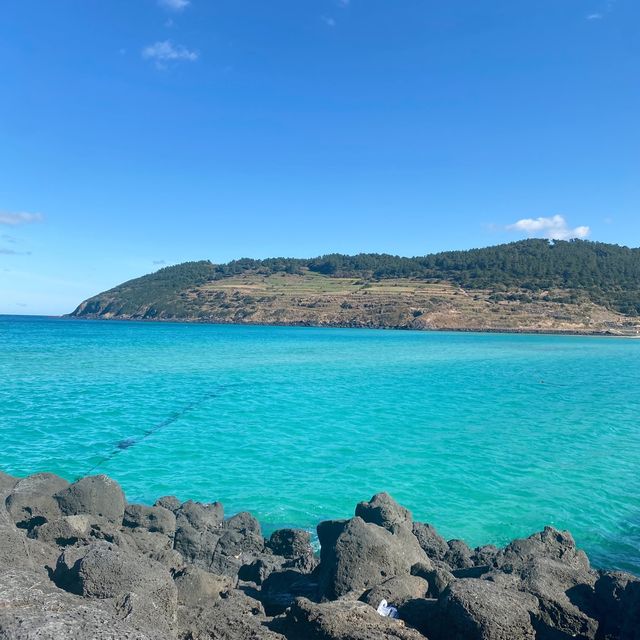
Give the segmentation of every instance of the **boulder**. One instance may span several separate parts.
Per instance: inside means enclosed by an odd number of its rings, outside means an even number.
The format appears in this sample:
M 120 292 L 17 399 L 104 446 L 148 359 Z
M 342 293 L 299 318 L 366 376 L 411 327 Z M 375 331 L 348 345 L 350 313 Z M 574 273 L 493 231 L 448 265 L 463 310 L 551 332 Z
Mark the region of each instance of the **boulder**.
M 9 475 L 1 471 L 0 472 L 0 495 L 6 494 L 10 492 L 14 488 L 18 481 L 18 478 Z
M 311 546 L 311 538 L 309 532 L 301 529 L 281 529 L 273 532 L 270 537 L 266 545 L 275 555 L 281 556 L 287 559 L 296 559 L 302 557 L 313 556 L 313 550 Z
M 474 549 L 472 554 L 471 559 L 475 566 L 494 566 L 499 550 L 495 545 L 483 545 Z
M 353 591 L 357 597 L 364 591 L 373 587 L 391 577 L 409 574 L 412 566 L 418 562 L 429 563 L 428 559 L 420 547 L 413 533 L 404 525 L 391 525 L 389 529 L 363 521 L 359 516 L 347 521 L 329 521 L 318 524 L 318 533 L 321 545 L 320 588 L 322 595 L 330 599 L 334 599 Z
M 444 562 L 454 570 L 466 569 L 474 566 L 474 562 L 472 559 L 472 552 L 468 545 L 463 540 L 451 540 L 447 542 L 448 550 L 444 557 Z
M 63 490 L 70 485 L 66 480 L 50 473 L 38 473 L 19 480 L 6 498 L 6 507 L 17 527 L 29 529 L 59 517 L 63 515 L 54 494 L 59 490 Z
M 594 587 L 595 597 L 595 605 L 600 624 L 598 630 L 598 638 L 602 640 L 617 640 L 621 635 L 624 626 L 630 630 L 632 626 L 640 630 L 640 606 L 637 606 L 635 612 L 636 620 L 632 623 L 628 621 L 633 615 L 632 598 L 628 597 L 634 589 L 640 590 L 640 580 L 630 574 L 622 572 L 606 572 L 601 575 L 596 582 Z
M 383 598 L 390 605 L 400 609 L 404 605 L 410 601 L 416 599 L 422 599 L 426 598 L 429 589 L 429 585 L 427 581 L 420 577 L 412 575 L 404 575 L 390 578 L 387 580 L 367 591 L 360 599 L 371 606 L 377 608 Z
M 588 559 L 584 552 L 576 549 L 575 541 L 569 532 L 558 530 L 552 527 L 545 527 L 543 531 L 532 535 L 527 538 L 516 539 L 495 555 L 495 566 L 507 573 L 517 572 L 537 558 L 543 557 L 561 562 L 565 565 L 580 571 L 590 572 L 590 568 Z
M 593 612 L 593 585 L 595 581 L 592 575 L 552 559 L 541 557 L 533 560 L 518 573 L 520 589 L 535 596 L 539 602 L 539 613 L 535 615 L 534 622 L 539 639 L 552 639 L 560 633 L 569 636 L 592 640 L 596 637 L 598 625 Z
M 411 567 L 411 574 L 423 578 L 428 584 L 428 590 L 427 594 L 429 598 L 438 598 L 442 593 L 456 578 L 446 567 L 443 563 L 431 565 L 427 565 L 423 563 L 417 563 Z
M 47 567 L 55 567 L 56 561 L 59 551 L 54 547 L 29 539 L 24 530 L 16 528 L 6 510 L 0 508 L 0 572 L 12 569 L 39 573 L 42 579 L 47 577 Z
M 44 543 L 55 545 L 62 547 L 73 545 L 82 542 L 86 543 L 90 540 L 91 522 L 91 517 L 85 514 L 81 515 L 69 516 L 64 516 L 35 527 L 29 533 L 29 537 Z
M 214 554 L 222 532 L 221 527 L 223 519 L 223 506 L 219 503 L 205 504 L 189 501 L 181 505 L 175 513 L 176 519 L 176 531 L 174 539 L 174 548 L 188 561 L 206 570 L 211 569 Z
M 139 553 L 149 556 L 153 556 L 158 555 L 164 552 L 170 552 L 173 548 L 173 541 L 171 537 L 162 533 L 155 533 L 143 528 L 137 528 L 133 529 L 127 528 L 122 528 L 120 535 L 120 546 L 126 547 L 130 552 Z
M 129 504 L 125 508 L 122 524 L 125 527 L 133 529 L 145 529 L 152 533 L 159 533 L 164 534 L 173 538 L 176 528 L 176 517 L 173 512 L 161 506 L 150 507 L 145 505 Z
M 590 568 L 588 559 L 582 551 L 576 549 L 575 542 L 569 533 L 547 527 L 542 531 L 524 539 L 515 540 L 496 554 L 495 564 L 501 571 L 517 580 L 517 588 L 535 596 L 539 602 L 539 611 L 535 616 L 535 627 L 540 638 L 552 638 L 559 633 L 591 639 L 595 638 L 598 624 L 595 618 L 594 587 L 597 575 Z M 494 577 L 495 573 L 486 577 Z
M 63 514 L 70 515 L 89 514 L 100 517 L 120 525 L 124 516 L 125 500 L 123 492 L 119 484 L 105 475 L 98 475 L 85 477 L 75 482 L 64 489 L 56 493 L 55 497 Z
M 178 498 L 174 496 L 164 496 L 155 501 L 153 507 L 161 507 L 166 509 L 174 513 L 183 505 Z
M 178 637 L 193 640 L 285 640 L 284 636 L 268 629 L 269 620 L 265 616 L 262 606 L 259 602 L 238 591 L 234 590 L 223 594 L 223 596 L 202 608 L 180 608 L 178 619 Z
M 174 619 L 163 614 L 159 614 L 157 603 L 151 595 L 129 592 L 121 595 L 114 599 L 113 606 L 116 617 L 123 621 L 136 630 L 145 632 L 152 629 L 156 633 L 167 639 L 174 637 L 173 630 Z
M 167 640 L 167 635 L 156 630 L 156 626 L 141 631 L 120 620 L 109 603 L 89 601 L 57 589 L 49 580 L 43 579 L 41 574 L 25 570 L 0 571 L 0 638 L 10 640 L 115 640 Z
M 298 598 L 288 611 L 283 624 L 288 640 L 424 640 L 424 636 L 414 629 L 406 628 L 402 621 L 381 616 L 371 607 L 363 602 L 346 600 L 342 600 L 317 604 L 303 598 Z
M 276 615 L 285 611 L 298 597 L 316 598 L 318 590 L 318 583 L 315 575 L 289 569 L 281 571 L 274 571 L 264 580 L 261 590 L 257 596 L 263 604 L 268 615 Z
M 536 636 L 531 620 L 532 614 L 537 613 L 538 605 L 536 598 L 528 594 L 506 588 L 492 581 L 477 579 L 464 579 L 453 582 L 439 598 L 437 618 L 430 632 L 430 640 L 533 640 Z
M 220 537 L 212 558 L 211 570 L 217 573 L 233 576 L 237 575 L 241 566 L 253 560 L 264 551 L 265 543 L 259 522 L 249 513 L 243 512 L 230 518 L 223 523 Z
M 158 613 L 171 622 L 174 618 L 177 604 L 177 589 L 167 569 L 162 565 L 148 558 L 126 552 L 113 545 L 98 543 L 79 549 L 67 549 L 59 558 L 54 577 L 56 584 L 68 591 L 89 598 L 105 599 L 121 597 L 130 592 L 148 597 Z
M 413 522 L 413 532 L 422 548 L 430 559 L 435 560 L 443 561 L 446 555 L 449 551 L 449 547 L 445 539 L 439 535 L 436 529 L 431 524 Z
M 383 492 L 374 495 L 369 502 L 361 502 L 356 506 L 355 515 L 361 518 L 365 521 L 389 529 L 396 525 L 402 525 L 412 528 L 412 515 L 410 511 L 396 502 L 389 494 Z
M 174 579 L 177 589 L 178 604 L 187 607 L 198 607 L 207 606 L 219 598 L 221 593 L 226 592 L 236 587 L 236 580 L 229 577 L 216 575 L 194 566 L 189 566 L 175 574 Z
M 240 567 L 238 574 L 238 578 L 243 581 L 253 583 L 258 586 L 262 584 L 269 576 L 273 572 L 283 570 L 288 561 L 284 557 L 267 554 L 262 554 L 260 557 Z

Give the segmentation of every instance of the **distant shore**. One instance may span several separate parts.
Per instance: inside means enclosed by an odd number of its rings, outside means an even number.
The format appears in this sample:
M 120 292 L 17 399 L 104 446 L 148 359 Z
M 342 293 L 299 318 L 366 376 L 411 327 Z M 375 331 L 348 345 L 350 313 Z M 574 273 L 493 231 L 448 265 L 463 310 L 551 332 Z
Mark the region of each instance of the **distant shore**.
M 512 334 L 523 335 L 575 336 L 590 337 L 640 338 L 640 330 L 626 333 L 620 330 L 572 330 L 536 328 L 476 328 L 444 327 L 425 327 L 421 328 L 404 326 L 389 326 L 385 325 L 337 323 L 333 324 L 319 324 L 296 322 L 282 323 L 244 322 L 231 322 L 216 320 L 212 321 L 195 318 L 136 318 L 95 316 L 89 315 L 75 316 L 71 314 L 65 314 L 60 316 L 48 316 L 54 318 L 76 320 L 116 322 L 162 323 L 233 326 L 287 327 L 341 329 L 360 329 L 406 331 L 441 333 Z

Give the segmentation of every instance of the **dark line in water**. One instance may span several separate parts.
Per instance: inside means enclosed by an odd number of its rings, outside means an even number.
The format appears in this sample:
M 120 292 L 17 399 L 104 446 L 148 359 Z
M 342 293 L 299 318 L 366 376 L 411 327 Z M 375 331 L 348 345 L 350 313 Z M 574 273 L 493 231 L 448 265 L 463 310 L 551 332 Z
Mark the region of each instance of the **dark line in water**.
M 216 391 L 208 393 L 179 410 L 175 411 L 162 421 L 147 429 L 138 437 L 129 437 L 115 443 L 114 448 L 109 454 L 95 464 L 85 475 L 89 475 L 99 468 L 107 464 L 121 452 L 141 443 L 164 428 L 172 424 L 191 411 L 201 406 L 211 399 L 219 396 L 220 392 L 232 386 L 233 385 L 220 385 Z M 80 476 L 76 479 L 79 479 L 84 476 Z

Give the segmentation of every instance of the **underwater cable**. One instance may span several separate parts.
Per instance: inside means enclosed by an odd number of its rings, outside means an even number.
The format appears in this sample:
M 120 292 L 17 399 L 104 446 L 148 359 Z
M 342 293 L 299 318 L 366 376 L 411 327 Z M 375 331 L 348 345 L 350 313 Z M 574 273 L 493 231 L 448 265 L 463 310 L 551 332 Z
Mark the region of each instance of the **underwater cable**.
M 221 385 L 214 391 L 205 394 L 198 399 L 192 402 L 180 409 L 173 412 L 162 421 L 145 430 L 142 434 L 136 437 L 128 437 L 116 442 L 112 450 L 95 464 L 89 470 L 85 475 L 90 475 L 99 468 L 104 466 L 122 452 L 141 443 L 161 430 L 174 423 L 190 412 L 200 407 L 210 400 L 219 396 L 222 391 L 226 390 L 235 385 Z M 81 479 L 81 475 L 76 479 Z

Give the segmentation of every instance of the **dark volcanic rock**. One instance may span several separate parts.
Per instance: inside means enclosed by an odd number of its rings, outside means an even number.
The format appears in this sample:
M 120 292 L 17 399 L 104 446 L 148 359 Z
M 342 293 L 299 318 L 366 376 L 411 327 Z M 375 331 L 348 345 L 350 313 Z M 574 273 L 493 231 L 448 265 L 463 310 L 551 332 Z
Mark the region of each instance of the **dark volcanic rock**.
M 620 637 L 627 638 L 633 638 L 631 634 L 633 629 L 639 630 L 636 637 L 640 638 L 640 580 L 632 575 L 621 572 L 606 572 L 600 576 L 595 585 L 595 596 L 596 608 L 600 622 L 597 638 L 604 640 L 615 640 Z M 634 610 L 634 590 L 636 591 L 635 606 Z
M 1 471 L 0 472 L 0 494 L 5 494 L 9 492 L 14 488 L 18 481 L 18 478 L 9 475 Z
M 476 547 L 471 555 L 471 559 L 475 566 L 494 566 L 499 550 L 495 545 L 485 545 L 480 547 Z
M 237 581 L 227 576 L 220 576 L 203 570 L 194 566 L 188 566 L 173 577 L 177 588 L 178 604 L 188 607 L 201 607 L 211 604 L 219 598 L 221 593 L 229 591 L 235 588 Z
M 538 603 L 535 597 L 528 594 L 508 589 L 491 581 L 475 579 L 464 579 L 453 582 L 443 594 L 438 603 L 438 619 L 432 632 L 433 640 L 533 640 L 536 636 L 530 617 L 538 611 Z
M 31 528 L 60 517 L 62 513 L 54 495 L 57 491 L 65 489 L 70 484 L 65 480 L 51 473 L 38 473 L 19 480 L 6 498 L 6 507 L 17 527 L 24 528 Z
M 575 541 L 569 532 L 556 530 L 552 527 L 545 527 L 543 531 L 532 535 L 527 538 L 514 540 L 496 555 L 495 564 L 501 570 L 509 573 L 516 572 L 537 558 L 543 557 L 559 561 L 569 567 L 589 572 L 590 568 L 588 559 L 582 551 L 576 549 Z
M 259 597 L 269 615 L 276 615 L 282 612 L 293 603 L 296 598 L 300 597 L 313 598 L 317 595 L 318 587 L 317 578 L 312 574 L 302 573 L 298 571 L 289 569 L 289 570 L 271 572 L 262 585 Z
M 203 608 L 192 609 L 180 608 L 178 619 L 179 637 L 188 640 L 285 640 L 282 635 L 269 629 L 267 625 L 269 621 L 265 616 L 263 608 L 259 602 L 237 591 L 232 591 Z
M 576 549 L 574 540 L 568 532 L 562 532 L 547 526 L 543 531 L 524 539 L 515 540 L 496 555 L 496 564 L 500 570 L 513 576 L 516 588 L 534 595 L 539 600 L 539 611 L 534 621 L 539 638 L 552 640 L 557 633 L 564 633 L 570 637 L 595 638 L 598 624 L 594 616 L 594 587 L 597 575 L 590 569 L 587 557 L 583 552 Z
M 450 540 L 448 543 L 448 550 L 444 557 L 444 562 L 450 566 L 453 570 L 470 568 L 474 566 L 474 562 L 472 559 L 472 551 L 464 541 L 460 540 Z
M 183 505 L 178 498 L 174 496 L 164 496 L 155 501 L 153 507 L 161 507 L 166 509 L 174 513 Z
M 360 599 L 376 609 L 383 599 L 390 605 L 399 608 L 406 604 L 410 601 L 416 599 L 423 599 L 427 597 L 429 586 L 427 581 L 420 577 L 412 575 L 404 575 L 390 578 L 366 592 Z
M 412 515 L 410 511 L 396 502 L 389 494 L 383 492 L 374 495 L 369 502 L 361 502 L 356 506 L 355 515 L 361 518 L 365 521 L 389 529 L 395 525 L 404 525 L 410 528 L 412 527 Z
M 455 576 L 445 567 L 444 563 L 432 566 L 421 563 L 417 563 L 411 567 L 411 574 L 422 578 L 428 582 L 428 596 L 431 598 L 438 598 L 445 589 L 455 580 Z
M 309 532 L 299 529 L 281 529 L 273 532 L 267 543 L 267 547 L 276 555 L 281 556 L 287 559 L 294 559 L 306 556 L 313 556 L 313 550 L 311 546 L 311 540 Z
M 161 506 L 148 507 L 144 505 L 130 504 L 125 507 L 123 522 L 123 526 L 134 529 L 139 528 L 145 529 L 153 533 L 161 533 L 173 538 L 176 528 L 176 518 L 173 512 Z
M 302 597 L 295 602 L 287 613 L 285 625 L 288 640 L 424 640 L 424 636 L 414 629 L 406 628 L 402 621 L 381 616 L 370 606 L 362 602 L 345 600 L 316 604 Z
M 167 497 L 154 507 L 126 504 L 119 486 L 104 476 L 88 477 L 71 485 L 57 476 L 39 474 L 21 480 L 0 476 L 0 639 L 59 640 L 76 639 L 223 640 L 372 640 L 380 638 L 450 640 L 640 640 L 640 579 L 620 572 L 595 573 L 583 552 L 577 550 L 570 534 L 550 528 L 500 549 L 490 546 L 470 550 L 462 541 L 445 542 L 430 525 L 411 522 L 411 514 L 384 493 L 358 505 L 354 519 L 320 522 L 321 565 L 317 567 L 308 532 L 291 529 L 276 530 L 265 543 L 258 521 L 246 512 L 223 521 L 222 504 L 183 503 Z M 400 621 L 381 617 L 375 610 L 382 599 L 398 609 Z
M 223 506 L 219 503 L 205 504 L 189 501 L 183 504 L 175 513 L 176 517 L 176 529 L 174 547 L 188 561 L 207 570 L 211 568 L 215 551 L 222 532 L 221 527 L 223 519 Z
M 331 600 L 353 591 L 359 596 L 362 592 L 373 587 L 391 577 L 408 574 L 415 563 L 429 561 L 411 531 L 404 525 L 392 525 L 390 530 L 372 523 L 364 522 L 359 516 L 347 521 L 330 521 L 318 524 L 318 533 L 321 545 L 320 592 Z
M 169 621 L 174 620 L 177 603 L 177 589 L 167 569 L 162 565 L 144 557 L 126 552 L 113 545 L 100 543 L 90 545 L 79 550 L 71 549 L 65 551 L 59 559 L 55 574 L 56 583 L 67 591 L 90 598 L 117 598 L 131 592 L 148 597 L 159 614 Z
M 435 560 L 443 561 L 446 555 L 449 551 L 449 546 L 444 538 L 438 534 L 437 530 L 432 525 L 424 523 L 419 523 L 415 522 L 413 525 L 413 532 L 422 548 L 430 559 Z
M 101 517 L 118 524 L 122 522 L 125 505 L 124 495 L 119 484 L 105 475 L 98 475 L 83 478 L 57 493 L 55 497 L 63 514 L 68 515 L 90 514 Z
M 51 582 L 44 580 L 40 574 L 27 571 L 14 570 L 12 571 L 0 571 L 0 638 L 6 640 L 167 640 L 167 635 L 156 631 L 156 626 L 142 631 L 117 618 L 117 614 L 108 604 L 84 599 L 57 589 Z
M 264 551 L 265 543 L 259 522 L 250 514 L 245 511 L 230 518 L 223 523 L 220 537 L 212 559 L 211 568 L 214 572 L 232 576 L 237 575 L 241 566 L 251 561 Z

